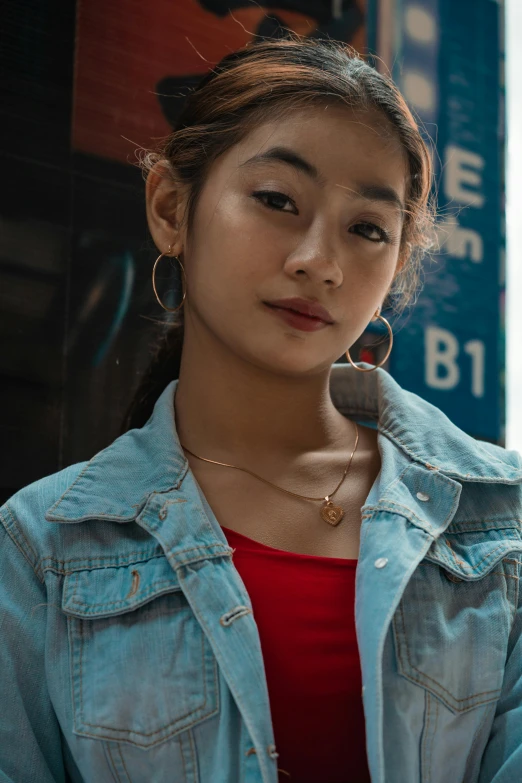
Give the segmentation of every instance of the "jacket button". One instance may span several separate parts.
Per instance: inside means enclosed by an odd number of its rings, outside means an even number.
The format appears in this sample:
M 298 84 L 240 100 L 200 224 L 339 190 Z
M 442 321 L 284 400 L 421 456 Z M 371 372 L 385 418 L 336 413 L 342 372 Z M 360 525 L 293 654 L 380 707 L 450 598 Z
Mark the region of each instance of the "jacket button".
M 419 491 L 419 492 L 416 493 L 416 497 L 421 501 L 425 502 L 430 500 L 430 496 L 428 494 Z
M 375 567 L 380 569 L 386 566 L 388 562 L 387 558 L 381 557 L 383 558 L 378 558 L 374 563 Z
M 448 571 L 444 570 L 444 573 L 447 579 L 452 582 L 457 583 L 461 582 L 464 580 L 463 579 Z

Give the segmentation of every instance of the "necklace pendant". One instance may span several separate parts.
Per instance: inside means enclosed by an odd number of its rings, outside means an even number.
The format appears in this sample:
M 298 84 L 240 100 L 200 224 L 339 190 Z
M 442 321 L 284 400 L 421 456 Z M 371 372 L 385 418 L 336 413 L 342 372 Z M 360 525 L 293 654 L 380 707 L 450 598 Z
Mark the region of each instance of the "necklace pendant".
M 335 526 L 341 521 L 344 516 L 344 510 L 340 507 L 333 504 L 330 500 L 326 498 L 325 503 L 321 509 L 321 516 L 323 520 L 333 526 Z

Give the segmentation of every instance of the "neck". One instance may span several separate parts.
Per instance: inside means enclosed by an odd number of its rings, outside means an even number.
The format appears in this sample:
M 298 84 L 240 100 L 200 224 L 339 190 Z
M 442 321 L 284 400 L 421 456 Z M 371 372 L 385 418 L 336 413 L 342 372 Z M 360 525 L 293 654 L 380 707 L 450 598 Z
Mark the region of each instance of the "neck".
M 175 398 L 175 413 L 177 433 L 181 444 L 199 456 L 225 462 L 253 464 L 268 460 L 291 459 L 310 452 L 329 451 L 353 440 L 353 432 L 348 421 L 335 407 L 331 399 L 329 389 L 330 367 L 313 375 L 282 375 L 253 365 L 214 346 L 212 351 L 191 350 L 190 342 L 185 339 L 179 378 Z

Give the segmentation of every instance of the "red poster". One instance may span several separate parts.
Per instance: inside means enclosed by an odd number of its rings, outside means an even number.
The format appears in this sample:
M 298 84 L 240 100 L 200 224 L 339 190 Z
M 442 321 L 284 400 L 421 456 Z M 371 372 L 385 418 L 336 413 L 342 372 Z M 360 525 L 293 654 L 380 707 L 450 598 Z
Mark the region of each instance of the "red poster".
M 254 38 L 280 36 L 284 27 L 303 35 L 324 35 L 349 42 L 361 52 L 366 46 L 364 9 L 367 0 L 340 0 L 330 3 L 323 0 L 281 0 L 260 5 L 247 0 L 154 0 L 145 4 L 125 0 L 79 0 L 77 16 L 74 107 L 72 136 L 74 150 L 123 162 L 134 160 L 136 145 L 148 147 L 168 133 L 188 87 L 195 86 L 203 74 L 226 54 L 241 47 Z

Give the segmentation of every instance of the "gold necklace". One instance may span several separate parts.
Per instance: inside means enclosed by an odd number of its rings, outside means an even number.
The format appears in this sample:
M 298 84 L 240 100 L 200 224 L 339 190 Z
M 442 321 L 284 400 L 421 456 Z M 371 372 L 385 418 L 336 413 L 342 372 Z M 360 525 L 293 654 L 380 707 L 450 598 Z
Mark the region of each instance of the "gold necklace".
M 355 429 L 355 444 L 341 480 L 333 492 L 323 498 L 313 498 L 301 495 L 284 489 L 268 481 L 247 469 L 225 463 L 219 462 L 201 457 L 195 454 L 181 444 L 182 448 L 194 457 L 203 461 L 236 469 L 246 472 L 258 479 L 281 491 L 294 496 L 312 501 L 325 501 L 320 510 L 321 519 L 335 527 L 344 517 L 344 511 L 341 507 L 336 505 L 330 500 L 335 494 L 343 482 L 351 465 L 352 460 L 358 445 L 359 435 L 358 428 L 356 422 L 352 421 Z

